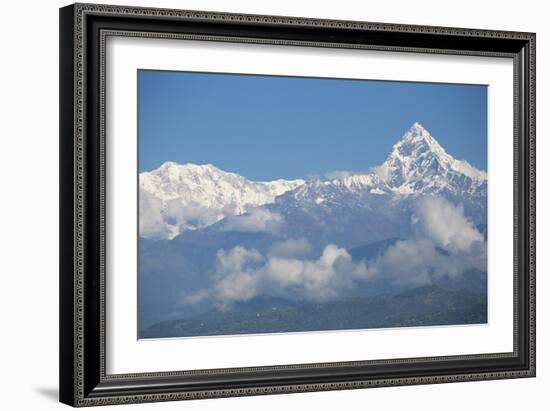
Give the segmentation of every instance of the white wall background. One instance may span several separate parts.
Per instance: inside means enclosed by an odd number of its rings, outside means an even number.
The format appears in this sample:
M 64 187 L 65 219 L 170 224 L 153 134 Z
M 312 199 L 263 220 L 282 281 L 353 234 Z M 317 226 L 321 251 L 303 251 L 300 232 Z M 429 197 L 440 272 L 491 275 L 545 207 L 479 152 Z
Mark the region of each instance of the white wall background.
M 7 410 L 44 410 L 65 408 L 57 402 L 58 334 L 57 307 L 58 295 L 58 7 L 66 5 L 64 1 L 28 1 L 3 3 L 0 29 L 1 55 L 0 76 L 0 188 L 2 195 L 0 203 L 0 324 L 0 408 Z M 550 289 L 546 274 L 550 267 L 550 219 L 544 211 L 550 207 L 550 197 L 545 178 L 550 174 L 550 162 L 543 157 L 550 149 L 546 136 L 550 133 L 550 123 L 545 115 L 550 109 L 550 89 L 547 75 L 550 71 L 550 34 L 544 2 L 535 0 L 511 1 L 485 1 L 465 0 L 451 3 L 427 0 L 378 2 L 281 0 L 265 2 L 249 0 L 178 0 L 118 1 L 112 3 L 148 6 L 387 22 L 528 31 L 537 32 L 538 158 L 538 280 L 538 378 L 532 379 L 482 382 L 269 396 L 125 406 L 117 409 L 145 409 L 168 410 L 178 407 L 192 410 L 237 409 L 241 410 L 310 409 L 403 409 L 442 410 L 484 409 L 513 410 L 527 406 L 534 410 L 547 409 L 547 391 L 550 386 L 549 323 L 550 300 L 544 298 Z

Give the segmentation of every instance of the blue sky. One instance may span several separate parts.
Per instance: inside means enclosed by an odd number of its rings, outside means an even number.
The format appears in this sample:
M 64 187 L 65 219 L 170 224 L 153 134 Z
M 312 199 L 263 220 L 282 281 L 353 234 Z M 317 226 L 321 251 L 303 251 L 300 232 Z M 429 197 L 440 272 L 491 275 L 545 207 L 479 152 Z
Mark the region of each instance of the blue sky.
M 460 85 L 264 76 L 154 71 L 140 71 L 138 76 L 139 98 L 139 170 L 146 171 L 156 168 L 166 161 L 201 164 L 210 163 L 224 170 L 238 173 L 252 180 L 268 180 L 278 178 L 304 178 L 323 175 L 334 170 L 364 171 L 383 162 L 395 142 L 399 140 L 415 121 L 421 123 L 454 158 L 464 159 L 484 171 L 487 167 L 487 87 L 482 85 Z

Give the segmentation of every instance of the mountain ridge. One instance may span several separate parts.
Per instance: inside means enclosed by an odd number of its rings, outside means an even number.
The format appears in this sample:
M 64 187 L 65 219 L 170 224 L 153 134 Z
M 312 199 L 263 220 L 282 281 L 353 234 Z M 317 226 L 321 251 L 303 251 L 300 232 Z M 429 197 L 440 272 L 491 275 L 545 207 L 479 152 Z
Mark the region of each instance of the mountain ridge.
M 238 174 L 224 171 L 211 164 L 199 165 L 189 163 L 183 164 L 172 162 L 166 162 L 158 168 L 149 172 L 139 173 L 140 207 L 140 234 L 145 237 L 173 238 L 183 231 L 203 228 L 231 215 L 239 215 L 245 213 L 248 206 L 259 206 L 273 202 L 276 197 L 305 183 L 302 179 L 290 180 L 279 179 L 271 181 L 251 181 Z M 149 217 L 148 213 L 153 213 L 154 223 L 161 226 L 159 230 L 151 224 L 142 224 L 143 219 Z M 149 233 L 154 235 L 147 235 L 147 228 L 151 228 Z
M 387 196 L 397 201 L 401 198 L 420 195 L 441 195 L 449 198 L 482 204 L 487 198 L 487 174 L 463 160 L 457 160 L 445 151 L 438 141 L 417 121 L 393 146 L 385 161 L 366 173 L 351 173 L 340 178 L 328 180 L 295 180 L 251 181 L 238 174 L 221 170 L 213 165 L 180 164 L 173 162 L 166 162 L 158 169 L 140 174 L 140 235 L 144 237 L 170 239 L 186 231 L 206 228 L 230 216 L 242 215 L 257 207 L 293 201 L 309 208 L 351 201 L 355 206 L 368 207 L 376 196 Z

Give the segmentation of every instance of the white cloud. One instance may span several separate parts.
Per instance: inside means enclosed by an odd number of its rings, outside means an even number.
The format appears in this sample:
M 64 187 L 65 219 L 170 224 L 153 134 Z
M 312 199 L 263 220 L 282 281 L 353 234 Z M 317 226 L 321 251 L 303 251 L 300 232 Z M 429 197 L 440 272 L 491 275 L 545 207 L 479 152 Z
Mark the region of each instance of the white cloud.
M 252 232 L 278 232 L 284 223 L 282 216 L 263 207 L 250 207 L 244 215 L 230 215 L 233 211 L 225 209 L 217 209 L 205 207 L 193 202 L 184 204 L 178 199 L 164 201 L 141 189 L 139 199 L 140 208 L 139 227 L 141 237 L 158 239 L 163 238 L 171 239 L 183 231 L 203 228 L 211 225 L 225 218 L 220 230 L 229 231 Z
M 248 249 L 241 246 L 236 246 L 229 251 L 219 250 L 217 254 L 216 265 L 216 283 L 214 289 L 215 298 L 221 302 L 246 300 L 250 299 L 257 295 L 259 284 L 261 278 L 258 274 L 258 269 L 264 261 L 263 257 L 256 249 Z
M 384 254 L 368 265 L 370 271 L 378 276 L 384 276 L 396 284 L 409 285 L 421 285 L 430 283 L 433 279 L 445 276 L 456 277 L 471 269 L 486 270 L 487 253 L 486 244 L 482 235 L 471 222 L 465 218 L 462 206 L 455 206 L 443 198 L 428 197 L 419 200 L 415 207 L 413 222 L 417 229 L 417 238 L 399 241 L 387 249 Z
M 171 239 L 186 230 L 206 227 L 220 220 L 224 217 L 224 210 L 211 209 L 192 202 L 183 205 L 180 199 L 176 199 L 163 202 L 161 199 L 144 190 L 140 190 L 139 195 L 139 231 L 141 237 L 160 239 Z
M 419 226 L 427 237 L 431 239 L 439 246 L 449 251 L 466 251 L 471 247 L 484 241 L 483 236 L 470 221 L 467 220 L 464 214 L 462 205 L 456 206 L 442 198 L 427 197 L 421 200 L 419 200 L 415 208 L 415 213 Z
M 389 170 L 387 166 L 388 165 L 382 164 L 384 165 L 376 166 L 372 167 L 370 171 L 370 172 L 375 174 L 383 180 L 386 180 L 388 177 Z
M 216 268 L 217 272 L 224 274 L 230 272 L 241 271 L 245 269 L 245 267 L 262 262 L 264 259 L 258 251 L 254 249 L 250 249 L 240 246 L 233 247 L 229 252 L 222 249 L 217 251 Z
M 283 217 L 279 214 L 262 207 L 250 207 L 245 214 L 234 216 L 230 216 L 225 219 L 222 226 L 222 230 L 227 231 L 252 232 L 270 232 L 274 233 L 278 232 L 284 223 Z
M 179 232 L 189 228 L 194 229 L 205 227 L 210 225 L 220 220 L 224 217 L 223 211 L 205 207 L 193 202 L 183 204 L 180 199 L 173 199 L 175 200 L 166 201 L 164 211 L 163 209 L 164 220 L 172 223 L 180 228 Z
M 389 247 L 383 255 L 379 257 L 373 262 L 369 263 L 369 268 L 373 274 L 380 278 L 383 277 L 398 285 L 424 285 L 431 282 L 431 273 L 434 265 L 438 265 L 439 254 L 433 243 L 428 240 L 405 240 L 399 241 Z
M 338 298 L 351 290 L 358 281 L 368 281 L 372 279 L 386 280 L 393 284 L 407 286 L 422 286 L 444 276 L 456 277 L 471 269 L 486 270 L 487 250 L 482 234 L 465 218 L 461 207 L 455 206 L 443 199 L 427 198 L 419 201 L 414 211 L 413 222 L 417 229 L 417 238 L 398 241 L 387 249 L 384 254 L 368 262 L 355 262 L 345 248 L 332 244 L 327 245 L 317 259 L 306 259 L 313 247 L 304 239 L 291 239 L 273 244 L 265 257 L 254 249 L 237 246 L 228 251 L 218 250 L 213 286 L 207 291 L 203 290 L 185 297 L 183 302 L 191 303 L 209 298 L 219 306 L 238 301 L 245 301 L 262 294 L 278 295 L 299 299 L 322 301 Z
M 343 248 L 332 245 L 327 245 L 318 260 L 307 260 L 269 253 L 268 257 L 263 257 L 256 249 L 248 249 L 238 245 L 227 252 L 222 250 L 218 251 L 216 263 L 215 282 L 210 292 L 202 290 L 192 295 L 186 295 L 182 301 L 186 303 L 193 303 L 209 298 L 222 305 L 236 301 L 245 301 L 266 292 L 299 298 L 320 301 L 332 299 L 338 297 L 343 291 L 351 288 L 355 280 L 367 278 L 369 274 L 365 263 L 354 263 L 348 252 Z M 278 247 L 280 251 L 288 252 L 293 245 L 304 250 L 311 250 L 311 245 L 303 240 L 289 240 Z
M 228 251 L 221 249 L 217 251 L 214 278 L 215 282 L 212 288 L 199 290 L 193 293 L 185 293 L 180 301 L 185 304 L 195 305 L 209 299 L 221 305 L 232 302 L 239 301 L 245 301 L 256 296 L 261 278 L 258 269 L 264 261 L 264 257 L 255 249 L 248 249 L 241 246 L 237 246 Z
M 160 199 L 144 191 L 140 191 L 139 200 L 139 228 L 140 236 L 148 238 L 165 238 L 169 236 L 172 230 L 172 227 L 164 222 L 162 215 L 162 203 Z
M 208 299 L 211 297 L 211 293 L 208 290 L 204 289 L 195 293 L 189 294 L 184 293 L 182 299 L 183 304 L 195 305 L 199 304 Z
M 365 263 L 355 264 L 346 249 L 331 244 L 326 246 L 318 260 L 314 261 L 276 257 L 270 258 L 264 268 L 265 275 L 271 284 L 283 289 L 290 289 L 293 293 L 311 300 L 326 300 L 338 297 L 345 290 L 350 289 L 356 279 L 369 277 Z

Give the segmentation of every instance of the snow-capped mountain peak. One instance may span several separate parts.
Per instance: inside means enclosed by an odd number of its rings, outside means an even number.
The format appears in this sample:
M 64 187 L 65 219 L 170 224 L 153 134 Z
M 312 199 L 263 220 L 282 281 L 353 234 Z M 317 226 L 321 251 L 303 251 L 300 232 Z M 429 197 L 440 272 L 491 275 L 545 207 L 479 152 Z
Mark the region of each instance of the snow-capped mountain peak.
M 420 124 L 416 122 L 394 146 L 383 164 L 374 168 L 374 172 L 395 192 L 402 194 L 421 193 L 433 193 L 446 188 L 459 189 L 452 186 L 458 183 L 468 191 L 476 190 L 480 186 L 486 183 L 486 173 L 477 169 L 464 160 L 457 160 L 447 153 L 434 137 Z
M 400 145 L 406 142 L 414 144 L 418 144 L 423 143 L 427 144 L 432 147 L 436 150 L 442 149 L 438 142 L 432 137 L 428 130 L 425 129 L 419 122 L 415 122 L 410 128 L 403 136 L 401 140 L 396 143 L 396 145 Z
M 270 181 L 251 181 L 238 174 L 224 171 L 211 164 L 196 165 L 191 163 L 181 164 L 173 162 L 165 162 L 159 168 L 149 172 L 140 173 L 140 188 L 154 195 L 163 200 L 181 199 L 183 202 L 192 201 L 204 206 L 219 208 L 218 205 L 233 203 L 237 206 L 241 206 L 249 204 L 261 204 L 273 201 L 273 198 L 304 183 L 304 180 L 287 180 L 281 179 Z
M 224 171 L 211 164 L 180 164 L 173 162 L 165 162 L 158 168 L 149 172 L 140 173 L 139 179 L 140 191 L 140 232 L 142 236 L 158 238 L 172 238 L 185 230 L 202 228 L 212 224 L 230 215 L 237 215 L 245 213 L 247 208 L 272 203 L 276 197 L 305 183 L 304 180 L 287 180 L 281 179 L 270 181 L 251 181 L 238 174 Z
M 453 158 L 421 124 L 415 123 L 393 146 L 385 161 L 367 173 L 343 173 L 341 177 L 330 180 L 295 180 L 251 181 L 238 174 L 224 171 L 211 164 L 180 164 L 173 162 L 166 162 L 157 169 L 140 174 L 140 234 L 145 237 L 158 238 L 172 238 L 185 231 L 205 228 L 229 216 L 238 216 L 259 206 L 296 207 L 312 211 L 320 207 L 324 208 L 350 206 L 359 208 L 368 207 L 372 203 L 389 199 L 399 201 L 410 196 L 439 195 L 459 201 L 466 201 L 483 210 L 487 193 L 487 175 L 464 161 Z

